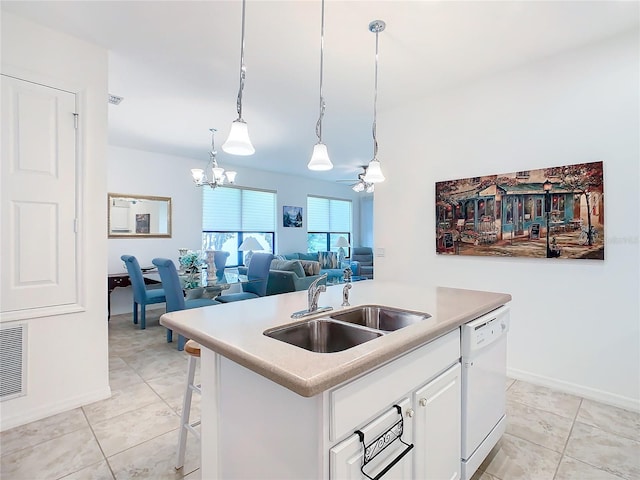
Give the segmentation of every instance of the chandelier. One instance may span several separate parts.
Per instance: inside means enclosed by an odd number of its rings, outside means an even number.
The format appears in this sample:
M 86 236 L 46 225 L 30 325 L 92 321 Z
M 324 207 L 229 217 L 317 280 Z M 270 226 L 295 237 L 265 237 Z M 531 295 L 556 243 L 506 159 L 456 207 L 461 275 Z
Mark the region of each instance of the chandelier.
M 210 157 L 209 163 L 206 170 L 200 169 L 191 169 L 194 183 L 199 187 L 207 185 L 212 188 L 215 188 L 224 185 L 225 181 L 230 184 L 234 184 L 237 172 L 233 171 L 226 171 L 218 165 L 216 158 L 217 153 L 215 149 L 214 136 L 217 129 L 211 128 L 212 135 Z M 211 181 L 207 175 L 207 174 L 210 170 Z

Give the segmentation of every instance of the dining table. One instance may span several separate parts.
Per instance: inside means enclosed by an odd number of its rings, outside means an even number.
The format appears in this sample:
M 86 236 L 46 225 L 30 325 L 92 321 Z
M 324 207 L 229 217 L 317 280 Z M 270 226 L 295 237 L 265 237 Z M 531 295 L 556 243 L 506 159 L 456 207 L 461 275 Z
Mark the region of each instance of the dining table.
M 205 267 L 196 276 L 196 285 L 192 282 L 188 282 L 189 274 L 183 272 L 179 272 L 179 277 L 181 280 L 186 299 L 205 298 L 209 298 L 213 299 L 222 293 L 222 291 L 227 290 L 233 285 L 241 285 L 247 283 L 262 280 L 258 278 L 250 280 L 247 275 L 238 274 L 238 268 L 225 268 L 223 272 L 214 272 L 210 275 Z

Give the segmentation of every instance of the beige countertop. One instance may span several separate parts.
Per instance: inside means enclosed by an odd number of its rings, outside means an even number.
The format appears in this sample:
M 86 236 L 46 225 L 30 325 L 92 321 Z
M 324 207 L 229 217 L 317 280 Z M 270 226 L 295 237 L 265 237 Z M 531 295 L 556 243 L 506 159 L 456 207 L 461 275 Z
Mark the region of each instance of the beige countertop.
M 458 289 L 434 286 L 429 287 L 368 280 L 353 283 L 350 295 L 350 305 L 377 304 L 428 313 L 432 317 L 347 350 L 333 353 L 315 353 L 263 335 L 264 331 L 270 328 L 300 321 L 289 318 L 292 312 L 307 309 L 307 292 L 303 291 L 164 314 L 160 320 L 161 324 L 199 343 L 203 346 L 305 397 L 311 397 L 354 377 L 414 348 L 453 330 L 463 324 L 510 301 L 510 294 Z M 320 294 L 319 306 L 332 306 L 335 312 L 348 307 L 342 307 L 342 285 L 328 286 L 326 292 Z

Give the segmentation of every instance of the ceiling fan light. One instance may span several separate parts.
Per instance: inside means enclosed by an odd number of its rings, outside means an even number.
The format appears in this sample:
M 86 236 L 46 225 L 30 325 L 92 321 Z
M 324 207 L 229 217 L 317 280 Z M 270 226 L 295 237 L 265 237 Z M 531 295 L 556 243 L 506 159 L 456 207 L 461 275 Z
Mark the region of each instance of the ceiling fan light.
M 373 183 L 370 183 L 366 185 L 366 193 L 373 193 L 375 187 Z
M 364 191 L 365 187 L 363 183 L 364 182 L 358 182 L 352 186 L 352 190 L 358 193 Z
M 368 183 L 377 183 L 384 182 L 385 178 L 382 172 L 379 160 L 375 159 L 371 160 L 367 168 L 366 173 L 364 177 L 364 181 Z
M 313 151 L 312 156 L 307 166 L 309 170 L 320 171 L 325 171 L 333 169 L 333 164 L 329 158 L 327 149 L 326 145 L 321 143 L 317 143 L 314 147 Z
M 237 119 L 232 124 L 230 132 L 226 142 L 222 145 L 222 149 L 227 153 L 234 155 L 247 156 L 255 153 L 255 149 L 251 143 L 248 132 L 247 124 L 242 119 Z

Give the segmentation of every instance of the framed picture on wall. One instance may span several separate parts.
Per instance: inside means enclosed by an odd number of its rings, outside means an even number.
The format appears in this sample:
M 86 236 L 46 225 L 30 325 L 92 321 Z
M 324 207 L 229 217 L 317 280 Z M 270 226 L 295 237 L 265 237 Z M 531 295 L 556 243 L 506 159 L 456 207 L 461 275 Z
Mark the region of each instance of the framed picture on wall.
M 135 217 L 136 233 L 141 234 L 146 234 L 150 233 L 150 214 L 136 214 Z
M 283 227 L 301 228 L 303 223 L 303 211 L 302 207 L 290 206 L 283 206 Z
M 436 220 L 436 253 L 443 254 L 510 257 L 525 257 L 604 260 L 605 242 L 603 161 L 566 165 L 436 182 L 435 190 Z

